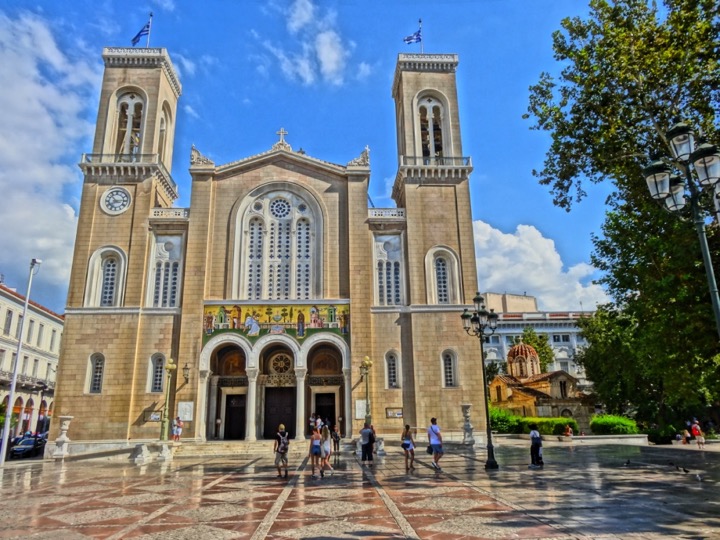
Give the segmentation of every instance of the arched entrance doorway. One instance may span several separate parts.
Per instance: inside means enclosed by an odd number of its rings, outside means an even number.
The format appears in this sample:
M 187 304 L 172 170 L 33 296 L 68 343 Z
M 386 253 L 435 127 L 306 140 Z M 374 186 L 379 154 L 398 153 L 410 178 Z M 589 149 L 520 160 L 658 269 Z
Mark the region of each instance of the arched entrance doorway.
M 263 418 L 262 427 L 262 439 L 274 439 L 279 424 L 284 424 L 291 438 L 295 438 L 296 434 L 297 394 L 297 383 L 294 369 L 295 361 L 292 351 L 283 344 L 274 344 L 264 349 L 260 357 L 261 374 L 258 379 L 262 403 L 261 412 Z
M 345 390 L 342 369 L 342 354 L 333 344 L 322 343 L 317 345 L 310 350 L 308 356 L 308 371 L 307 384 L 310 395 L 309 404 L 310 410 L 308 415 L 315 413 L 331 426 L 337 423 L 341 426 L 344 415 L 343 398 Z
M 213 438 L 228 440 L 238 440 L 245 439 L 247 411 L 247 391 L 248 383 L 246 369 L 246 359 L 244 351 L 235 344 L 218 347 L 213 353 L 211 359 L 211 370 L 213 374 L 211 382 L 211 390 L 209 398 L 209 413 L 210 425 L 214 427 Z

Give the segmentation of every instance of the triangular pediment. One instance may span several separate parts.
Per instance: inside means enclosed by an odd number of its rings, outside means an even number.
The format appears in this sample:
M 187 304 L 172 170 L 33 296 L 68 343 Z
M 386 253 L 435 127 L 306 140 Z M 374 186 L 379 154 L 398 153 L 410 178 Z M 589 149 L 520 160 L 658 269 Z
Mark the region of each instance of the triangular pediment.
M 215 176 L 231 176 L 249 170 L 271 165 L 276 165 L 285 166 L 289 165 L 312 169 L 319 169 L 326 173 L 337 175 L 345 175 L 347 171 L 347 167 L 318 159 L 307 155 L 303 152 L 281 149 L 272 149 L 268 151 L 222 165 L 215 167 Z

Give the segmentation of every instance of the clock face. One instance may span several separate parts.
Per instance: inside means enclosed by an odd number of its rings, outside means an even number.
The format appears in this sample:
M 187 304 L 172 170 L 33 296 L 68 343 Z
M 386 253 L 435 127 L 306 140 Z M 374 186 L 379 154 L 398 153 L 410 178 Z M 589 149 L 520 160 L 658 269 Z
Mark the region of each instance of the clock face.
M 130 195 L 128 191 L 122 188 L 116 187 L 117 188 L 112 188 L 105 193 L 102 199 L 102 204 L 103 208 L 107 213 L 114 214 L 118 214 L 123 212 L 129 207 L 130 201 Z

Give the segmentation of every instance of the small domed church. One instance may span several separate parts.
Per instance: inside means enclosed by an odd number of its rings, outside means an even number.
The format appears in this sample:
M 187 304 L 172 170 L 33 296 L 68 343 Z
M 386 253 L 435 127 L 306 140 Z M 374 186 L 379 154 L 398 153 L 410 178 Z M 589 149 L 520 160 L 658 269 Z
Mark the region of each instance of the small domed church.
M 539 355 L 531 345 L 520 342 L 510 348 L 507 354 L 507 374 L 496 375 L 489 385 L 491 404 L 495 407 L 503 408 L 518 416 L 543 417 L 563 417 L 574 418 L 583 430 L 589 430 L 589 422 L 593 408 L 584 395 L 577 390 L 577 379 L 562 370 L 545 373 L 541 372 Z
M 484 419 L 484 398 L 478 342 L 464 333 L 460 315 L 478 288 L 469 190 L 472 160 L 463 153 L 456 75 L 459 62 L 455 54 L 399 54 L 391 90 L 394 99 L 398 164 L 392 192 L 395 208 L 368 207 L 371 162 L 369 149 L 348 149 L 347 163 L 333 163 L 296 149 L 308 142 L 294 141 L 278 126 L 254 126 L 255 137 L 267 137 L 267 151 L 247 156 L 238 141 L 237 160 L 218 164 L 202 153 L 203 146 L 176 150 L 174 140 L 182 86 L 167 49 L 104 48 L 104 68 L 93 147 L 79 161 L 84 179 L 67 305 L 56 400 L 58 414 L 73 417 L 68 436 L 73 440 L 107 445 L 162 438 L 162 420 L 179 417 L 184 421 L 183 441 L 271 439 L 282 422 L 294 438 L 306 437 L 308 419 L 313 412 L 339 425 L 343 435 L 354 435 L 368 418 L 380 433 L 400 433 L 403 425 L 424 426 L 435 416 L 445 430 L 461 429 L 461 404 L 472 404 L 477 425 Z M 174 207 L 179 190 L 171 172 L 175 151 L 187 152 L 191 186 L 190 207 Z

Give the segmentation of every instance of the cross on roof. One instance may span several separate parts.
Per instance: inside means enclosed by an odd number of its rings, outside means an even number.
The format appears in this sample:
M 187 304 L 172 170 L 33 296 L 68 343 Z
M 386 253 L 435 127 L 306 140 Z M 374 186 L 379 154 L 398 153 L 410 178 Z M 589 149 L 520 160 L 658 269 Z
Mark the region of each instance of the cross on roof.
M 278 141 L 282 144 L 283 143 L 285 143 L 284 138 L 284 136 L 288 134 L 288 133 L 282 126 L 279 131 L 275 133 L 278 134 L 280 136 L 280 140 Z

